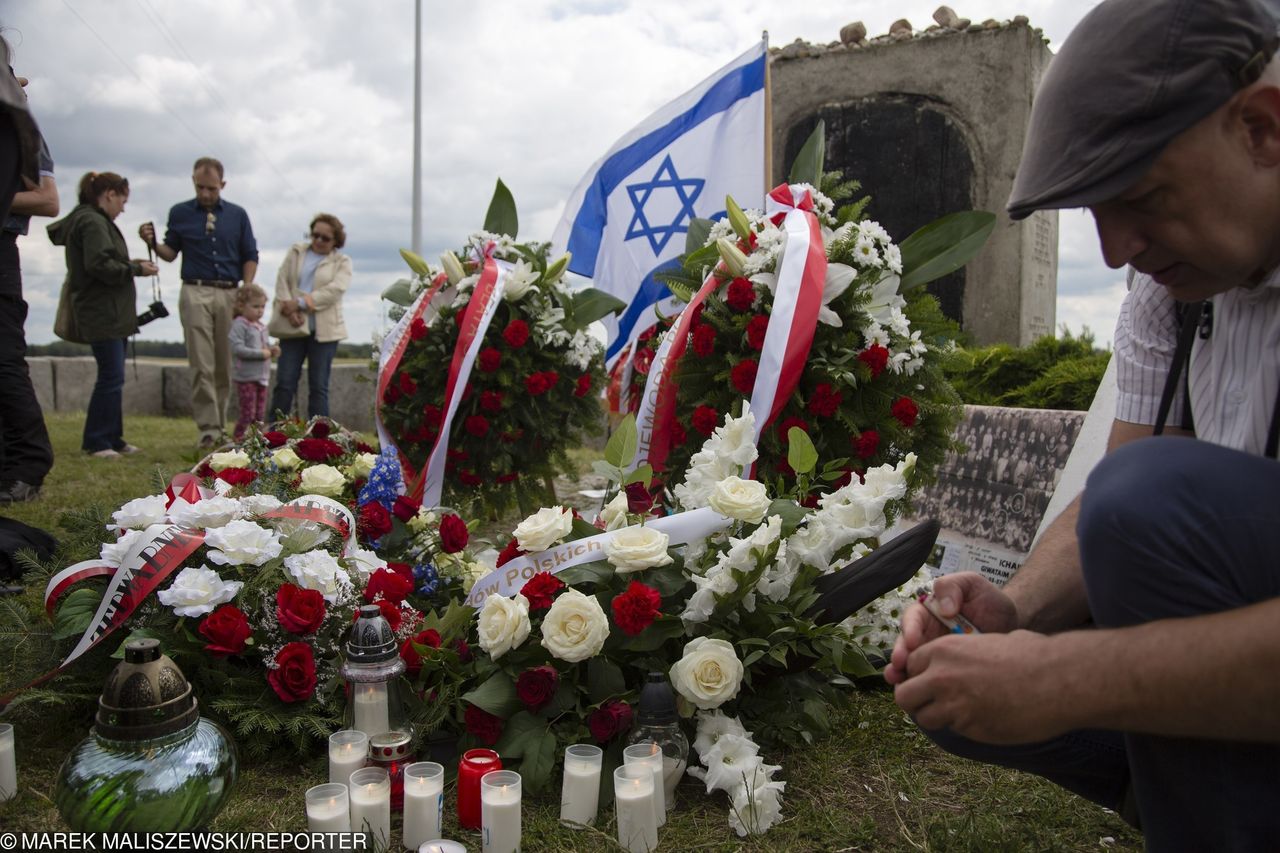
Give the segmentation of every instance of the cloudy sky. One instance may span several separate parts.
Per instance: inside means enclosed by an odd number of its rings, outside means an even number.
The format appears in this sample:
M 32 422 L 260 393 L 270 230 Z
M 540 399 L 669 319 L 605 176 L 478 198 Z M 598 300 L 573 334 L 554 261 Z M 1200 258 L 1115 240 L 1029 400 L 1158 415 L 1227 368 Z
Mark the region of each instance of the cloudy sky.
M 355 277 L 346 305 L 352 341 L 366 341 L 384 322 L 378 293 L 405 272 L 396 250 L 411 238 L 414 10 L 412 0 L 217 0 L 11 0 L 0 13 L 0 25 L 15 48 L 14 69 L 31 80 L 27 93 L 54 155 L 64 214 L 74 205 L 76 180 L 88 170 L 112 170 L 129 177 L 132 194 L 118 222 L 136 256 L 146 251 L 135 233 L 141 221 L 164 222 L 171 204 L 191 197 L 190 165 L 200 155 L 218 156 L 228 168 L 224 197 L 248 208 L 262 253 L 258 281 L 270 288 L 286 248 L 302 237 L 312 214 L 323 209 L 339 216 L 347 227 Z M 929 25 L 937 1 L 789 3 L 748 0 L 490 0 L 484 3 L 424 1 L 423 6 L 423 251 L 430 259 L 480 227 L 495 178 L 501 176 L 516 195 L 523 237 L 549 239 L 568 195 L 590 165 L 630 128 L 752 45 L 768 29 L 772 45 L 835 40 L 842 25 L 861 19 L 873 36 L 903 15 L 919 29 Z M 1061 216 L 1058 322 L 1078 331 L 1085 324 L 1109 342 L 1124 278 L 1103 266 L 1088 216 L 1072 211 Z M 21 244 L 31 342 L 48 342 L 64 264 L 38 218 Z M 1026 15 L 1057 46 L 1093 2 L 1089 0 L 960 0 L 956 12 L 975 21 Z M 143 338 L 181 340 L 176 314 L 178 266 L 162 264 L 162 288 L 175 316 L 144 327 Z

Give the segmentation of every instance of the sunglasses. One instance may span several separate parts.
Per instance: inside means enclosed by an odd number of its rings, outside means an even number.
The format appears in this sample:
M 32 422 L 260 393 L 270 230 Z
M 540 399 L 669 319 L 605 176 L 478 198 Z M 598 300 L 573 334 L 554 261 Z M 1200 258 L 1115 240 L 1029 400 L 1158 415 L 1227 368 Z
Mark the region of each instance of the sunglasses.
M 310 238 L 315 241 L 326 243 L 330 243 L 334 241 L 334 236 L 314 232 L 310 234 Z

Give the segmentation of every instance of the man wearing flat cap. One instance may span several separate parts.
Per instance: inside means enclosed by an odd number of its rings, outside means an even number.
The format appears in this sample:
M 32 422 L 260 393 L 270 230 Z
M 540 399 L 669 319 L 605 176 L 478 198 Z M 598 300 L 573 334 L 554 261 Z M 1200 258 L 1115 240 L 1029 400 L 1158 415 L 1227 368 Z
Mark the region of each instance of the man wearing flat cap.
M 1037 95 L 1023 157 L 1007 209 L 1015 220 L 1039 209 L 1085 207 L 1092 211 L 1107 264 L 1132 272 L 1114 339 L 1119 397 L 1107 455 L 1090 476 L 1084 493 L 1049 529 L 1017 575 L 1001 591 L 973 573 L 939 578 L 934 593 L 944 615 L 965 614 L 984 634 L 952 637 L 919 605 L 907 612 L 887 673 L 898 702 L 944 748 L 968 757 L 1038 773 L 1139 823 L 1151 850 L 1280 850 L 1280 374 L 1280 75 L 1276 15 L 1262 0 L 1105 0 L 1082 20 L 1051 64 Z

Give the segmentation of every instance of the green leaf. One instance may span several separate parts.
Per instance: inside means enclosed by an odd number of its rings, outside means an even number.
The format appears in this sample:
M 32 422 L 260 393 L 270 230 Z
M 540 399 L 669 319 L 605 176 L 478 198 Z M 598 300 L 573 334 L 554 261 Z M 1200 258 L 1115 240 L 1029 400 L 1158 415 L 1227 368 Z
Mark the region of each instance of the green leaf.
M 595 288 L 587 288 L 573 293 L 573 318 L 575 329 L 584 330 L 592 323 L 610 314 L 616 314 L 622 311 L 627 307 L 627 303 L 610 294 Z
M 510 191 L 500 178 L 496 181 L 495 189 L 484 222 L 484 230 L 496 234 L 505 234 L 513 239 L 517 237 L 518 227 L 518 220 L 515 202 Z
M 806 474 L 813 470 L 818 460 L 818 454 L 812 441 L 806 432 L 798 427 L 791 427 L 788 431 L 788 462 L 796 474 Z
M 637 636 L 631 637 L 620 644 L 620 648 L 633 652 L 647 652 L 657 650 L 670 638 L 684 635 L 683 621 L 676 617 L 669 617 L 656 620 Z
M 605 658 L 597 657 L 591 659 L 588 664 L 587 681 L 588 697 L 593 704 L 599 704 L 612 697 L 622 694 L 626 689 L 625 679 L 619 666 Z
M 103 593 L 97 589 L 83 588 L 77 589 L 66 595 L 56 614 L 54 621 L 54 639 L 62 639 L 81 635 L 90 624 L 95 613 L 101 602 Z
M 602 560 L 568 568 L 556 573 L 556 577 L 568 585 L 575 587 L 583 583 L 599 584 L 608 581 L 615 574 L 613 566 Z
M 551 779 L 556 760 L 558 743 L 555 734 L 545 730 L 542 734 L 531 738 L 524 751 L 524 758 L 520 767 L 522 787 L 528 789 L 531 794 L 538 794 L 545 788 Z
M 412 282 L 407 279 L 398 279 L 382 291 L 381 298 L 404 307 L 410 306 L 413 302 L 413 298 L 411 294 Z
M 610 464 L 622 469 L 630 465 L 635 455 L 638 445 L 638 440 L 635 419 L 634 415 L 629 413 L 618 425 L 609 439 L 605 449 L 605 460 Z
M 416 275 L 423 276 L 429 275 L 430 271 L 428 265 L 424 259 L 413 251 L 401 248 L 399 251 L 401 256 L 410 268 Z
M 765 518 L 775 515 L 781 516 L 782 526 L 782 537 L 787 537 L 796 531 L 808 513 L 807 509 L 788 499 L 775 499 L 771 504 L 766 512 Z
M 748 668 L 765 655 L 765 650 L 757 649 L 748 654 L 743 660 L 743 666 Z
M 476 706 L 489 713 L 505 719 L 515 714 L 522 706 L 518 698 L 514 680 L 504 672 L 498 670 L 478 687 L 462 696 L 462 700 Z
M 596 474 L 604 477 L 611 482 L 618 482 L 623 476 L 623 472 L 620 467 L 603 460 L 596 460 L 592 462 L 592 471 Z
M 950 214 L 922 227 L 901 243 L 903 273 L 899 290 L 907 291 L 955 271 L 970 261 L 983 246 L 994 229 L 996 218 L 995 214 L 984 211 L 964 211 Z
M 825 121 L 820 119 L 815 128 L 804 144 L 792 166 L 789 177 L 789 183 L 807 183 L 815 187 L 820 187 L 825 159 Z
M 685 255 L 690 255 L 705 245 L 713 225 L 713 220 L 696 217 L 689 222 L 686 237 Z
M 683 590 L 688 582 L 682 570 L 675 564 L 647 570 L 642 577 L 642 581 L 646 584 L 657 589 L 662 597 L 669 598 Z
M 623 479 L 622 485 L 625 486 L 637 482 L 644 484 L 647 488 L 654 475 L 653 467 L 646 462 L 630 473 Z
M 117 660 L 123 660 L 125 653 L 125 647 L 131 640 L 146 639 L 155 639 L 161 643 L 161 651 L 167 654 L 171 653 L 170 635 L 144 627 L 135 629 L 121 642 L 116 651 L 112 653 L 111 658 Z
M 546 730 L 547 722 L 527 711 L 520 711 L 506 721 L 500 738 L 494 748 L 505 758 L 518 758 L 522 756 L 529 745 L 540 733 Z

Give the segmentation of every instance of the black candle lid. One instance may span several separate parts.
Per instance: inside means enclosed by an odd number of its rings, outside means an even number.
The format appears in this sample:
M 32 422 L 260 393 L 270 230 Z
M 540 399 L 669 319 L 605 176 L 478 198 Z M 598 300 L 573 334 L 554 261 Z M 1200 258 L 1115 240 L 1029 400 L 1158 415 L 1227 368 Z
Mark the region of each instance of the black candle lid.
M 636 713 L 638 722 L 643 724 L 658 725 L 672 724 L 678 720 L 678 713 L 674 694 L 665 675 L 659 672 L 650 672 L 646 683 L 641 690 Z

